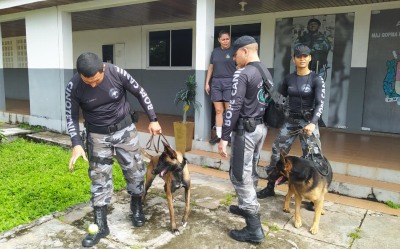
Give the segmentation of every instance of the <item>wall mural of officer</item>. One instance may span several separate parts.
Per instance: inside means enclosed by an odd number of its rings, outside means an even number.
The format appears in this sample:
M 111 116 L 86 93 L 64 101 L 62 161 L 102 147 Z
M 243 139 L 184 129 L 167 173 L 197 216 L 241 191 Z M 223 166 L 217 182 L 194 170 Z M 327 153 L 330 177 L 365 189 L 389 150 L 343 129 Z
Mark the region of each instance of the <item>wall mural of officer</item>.
M 308 20 L 307 25 L 307 30 L 305 31 L 299 30 L 301 31 L 296 32 L 298 35 L 294 43 L 294 47 L 302 44 L 307 46 L 311 49 L 311 53 L 312 59 L 309 65 L 309 69 L 315 72 L 319 75 L 326 81 L 327 75 L 327 71 L 329 67 L 328 62 L 328 55 L 331 51 L 333 43 L 333 36 L 334 26 L 330 26 L 326 25 L 326 15 L 322 19 L 326 27 L 323 27 L 323 32 L 320 31 L 322 24 L 320 20 L 316 18 L 312 18 Z
M 350 75 L 353 33 L 354 27 L 354 13 L 344 13 L 342 14 L 319 15 L 296 17 L 277 19 L 275 31 L 274 66 L 274 82 L 279 87 L 283 80 L 284 76 L 295 71 L 295 66 L 291 61 L 293 48 L 301 43 L 307 46 L 311 49 L 312 62 L 309 65 L 309 69 L 315 72 L 324 79 L 326 86 L 326 93 L 323 113 L 322 118 L 326 126 L 337 128 L 347 128 L 347 103 L 349 96 Z

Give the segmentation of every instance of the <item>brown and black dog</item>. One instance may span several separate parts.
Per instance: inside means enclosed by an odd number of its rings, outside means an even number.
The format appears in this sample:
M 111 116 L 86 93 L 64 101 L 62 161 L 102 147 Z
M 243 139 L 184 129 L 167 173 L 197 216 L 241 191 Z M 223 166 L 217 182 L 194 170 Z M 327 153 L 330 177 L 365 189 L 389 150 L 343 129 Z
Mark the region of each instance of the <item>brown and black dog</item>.
M 190 210 L 190 194 L 191 180 L 188 168 L 188 160 L 183 156 L 181 152 L 173 150 L 169 145 L 163 142 L 164 150 L 161 155 L 153 156 L 142 149 L 143 155 L 151 160 L 147 166 L 145 190 L 142 200 L 144 202 L 147 192 L 156 176 L 157 174 L 165 181 L 164 190 L 167 196 L 168 205 L 170 216 L 170 220 L 172 232 L 176 235 L 179 235 L 179 231 L 177 228 L 173 204 L 173 197 L 172 195 L 178 188 L 185 187 L 185 209 L 182 221 L 183 228 L 187 223 Z
M 300 210 L 300 206 L 303 198 L 310 200 L 314 203 L 315 211 L 312 227 L 310 228 L 310 232 L 314 234 L 318 233 L 320 217 L 324 212 L 323 207 L 324 197 L 332 180 L 332 168 L 328 161 L 324 156 L 322 160 L 313 161 L 312 160 L 294 156 L 287 156 L 285 152 L 282 149 L 280 156 L 280 160 L 276 166 L 276 170 L 279 172 L 280 176 L 276 182 L 276 184 L 280 184 L 284 180 L 288 180 L 288 192 L 285 199 L 283 211 L 289 213 L 290 213 L 290 208 L 289 206 L 291 197 L 294 193 L 295 199 L 295 217 L 294 226 L 298 229 L 302 224 Z

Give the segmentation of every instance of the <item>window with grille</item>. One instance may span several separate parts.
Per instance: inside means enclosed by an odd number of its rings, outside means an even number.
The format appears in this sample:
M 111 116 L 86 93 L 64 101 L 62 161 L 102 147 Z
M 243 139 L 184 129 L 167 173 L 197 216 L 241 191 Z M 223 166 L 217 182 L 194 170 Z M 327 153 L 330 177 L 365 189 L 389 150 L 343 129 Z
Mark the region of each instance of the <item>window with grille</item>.
M 18 68 L 27 68 L 27 59 L 26 38 L 21 38 L 23 39 L 17 39 L 16 41 L 17 47 L 16 45 L 17 57 L 17 62 Z
M 13 41 L 11 40 L 3 40 L 2 43 L 3 61 L 3 68 L 13 68 L 14 66 L 14 62 L 13 45 Z

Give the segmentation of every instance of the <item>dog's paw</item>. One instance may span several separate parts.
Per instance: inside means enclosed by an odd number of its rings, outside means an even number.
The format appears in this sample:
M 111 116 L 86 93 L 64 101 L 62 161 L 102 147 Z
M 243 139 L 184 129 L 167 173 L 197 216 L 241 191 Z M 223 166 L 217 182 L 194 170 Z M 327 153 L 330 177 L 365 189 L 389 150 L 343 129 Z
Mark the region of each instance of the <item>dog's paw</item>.
M 290 208 L 283 208 L 283 212 L 288 213 L 290 213 L 290 211 L 291 213 Z
M 180 235 L 180 231 L 178 229 L 174 229 L 173 228 L 172 233 L 176 236 Z
M 323 208 L 321 211 L 321 215 L 325 215 L 325 210 Z
M 182 227 L 184 227 L 185 228 L 187 224 L 187 222 L 182 221 Z
M 300 220 L 298 220 L 294 222 L 295 229 L 296 228 L 298 228 L 302 226 L 302 221 Z
M 310 231 L 310 233 L 314 235 L 318 233 L 319 229 L 318 226 L 314 226 L 314 224 L 309 231 Z

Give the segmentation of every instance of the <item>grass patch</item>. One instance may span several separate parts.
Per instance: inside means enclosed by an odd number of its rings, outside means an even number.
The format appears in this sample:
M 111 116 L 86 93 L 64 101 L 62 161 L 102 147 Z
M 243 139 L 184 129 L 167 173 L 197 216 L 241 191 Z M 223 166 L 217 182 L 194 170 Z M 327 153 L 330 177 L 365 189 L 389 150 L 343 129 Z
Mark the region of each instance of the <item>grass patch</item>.
M 396 209 L 400 209 L 400 204 L 396 204 L 391 201 L 386 201 L 385 204 L 391 208 Z
M 277 231 L 282 230 L 276 225 L 271 225 L 267 222 L 262 222 L 262 224 L 268 227 L 270 231 Z
M 79 203 L 84 203 L 90 201 L 90 180 L 88 176 L 88 163 L 81 159 L 77 161 L 74 172 L 68 171 L 68 165 L 71 151 L 63 149 L 57 146 L 40 143 L 34 143 L 20 138 L 8 143 L 4 143 L 0 144 L 0 198 L 2 202 L 0 206 L 0 232 L 8 230 L 18 225 L 31 222 L 33 220 L 57 211 L 62 211 L 70 207 Z M 114 188 L 117 191 L 125 187 L 125 182 L 119 165 L 114 164 L 113 170 Z
M 348 234 L 348 237 L 352 238 L 353 240 L 358 239 L 362 238 L 361 237 L 361 229 L 359 228 L 358 227 L 355 231 Z
M 220 201 L 220 204 L 224 206 L 228 206 L 231 205 L 233 198 L 236 197 L 236 194 L 230 193 L 226 195 L 224 199 Z

